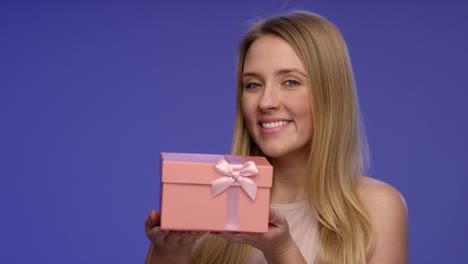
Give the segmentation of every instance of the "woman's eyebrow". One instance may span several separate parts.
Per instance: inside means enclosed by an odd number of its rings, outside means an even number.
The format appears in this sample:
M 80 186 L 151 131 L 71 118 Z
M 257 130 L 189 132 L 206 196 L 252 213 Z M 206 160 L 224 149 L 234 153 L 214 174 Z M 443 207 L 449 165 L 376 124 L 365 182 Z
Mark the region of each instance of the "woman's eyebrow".
M 296 73 L 303 75 L 304 77 L 308 77 L 307 76 L 305 73 L 298 69 L 294 68 L 288 68 L 284 69 L 281 69 L 275 72 L 278 74 L 281 74 Z
M 242 75 L 242 77 L 260 77 L 260 74 L 253 72 L 243 72 Z
M 280 75 L 282 75 L 290 73 L 297 73 L 305 77 L 306 79 L 307 75 L 305 73 L 298 69 L 294 68 L 284 68 L 286 69 L 281 69 L 276 71 L 275 74 Z M 258 77 L 262 76 L 258 73 L 254 72 L 243 72 L 242 75 L 242 77 Z

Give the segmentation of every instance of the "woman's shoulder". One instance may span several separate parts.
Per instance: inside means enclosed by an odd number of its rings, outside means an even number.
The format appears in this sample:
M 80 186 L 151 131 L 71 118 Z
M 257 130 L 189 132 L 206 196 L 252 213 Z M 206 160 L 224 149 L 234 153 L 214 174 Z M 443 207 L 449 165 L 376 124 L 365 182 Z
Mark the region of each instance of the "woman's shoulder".
M 385 210 L 398 210 L 396 211 L 403 210 L 405 213 L 407 209 L 405 200 L 402 194 L 394 187 L 389 184 L 377 179 L 372 178 L 364 176 L 359 176 L 357 182 L 357 193 L 363 204 L 370 210 L 378 210 L 376 211 Z
M 389 184 L 379 180 L 368 177 L 360 176 L 357 182 L 357 192 L 358 196 L 368 212 L 371 219 L 376 240 L 374 250 L 369 263 L 407 263 L 407 206 L 404 198 L 398 190 Z

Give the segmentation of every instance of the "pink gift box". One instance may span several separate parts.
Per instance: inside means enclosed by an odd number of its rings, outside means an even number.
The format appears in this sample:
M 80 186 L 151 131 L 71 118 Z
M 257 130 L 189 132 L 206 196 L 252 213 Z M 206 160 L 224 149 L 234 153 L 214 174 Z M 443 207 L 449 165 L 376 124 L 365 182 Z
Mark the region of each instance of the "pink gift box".
M 270 192 L 272 183 L 273 168 L 267 160 L 263 157 L 224 155 L 175 153 L 161 153 L 161 230 L 219 231 L 253 232 L 260 233 L 267 232 L 269 221 Z

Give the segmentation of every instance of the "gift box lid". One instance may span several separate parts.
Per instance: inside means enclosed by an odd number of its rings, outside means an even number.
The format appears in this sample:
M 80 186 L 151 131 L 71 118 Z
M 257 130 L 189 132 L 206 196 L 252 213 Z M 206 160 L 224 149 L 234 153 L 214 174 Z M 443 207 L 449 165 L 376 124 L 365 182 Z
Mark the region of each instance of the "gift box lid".
M 265 157 L 253 156 L 220 155 L 214 154 L 179 153 L 178 153 L 162 152 L 161 155 L 161 172 L 161 183 L 199 184 L 208 185 L 223 176 L 215 169 L 215 164 L 224 159 L 231 165 L 239 167 L 241 165 L 247 162 L 253 161 L 259 172 L 257 175 L 247 177 L 251 180 L 255 182 L 258 187 L 271 187 L 272 183 L 273 168 Z

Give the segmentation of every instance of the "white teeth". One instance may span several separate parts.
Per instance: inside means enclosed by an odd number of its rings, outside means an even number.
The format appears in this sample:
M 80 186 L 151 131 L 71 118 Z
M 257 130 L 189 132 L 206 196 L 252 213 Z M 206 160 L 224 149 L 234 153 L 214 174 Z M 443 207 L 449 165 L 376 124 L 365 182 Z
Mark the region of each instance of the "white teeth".
M 285 125 L 289 123 L 289 121 L 277 121 L 275 122 L 261 123 L 262 127 L 267 128 L 271 128 L 280 127 Z

